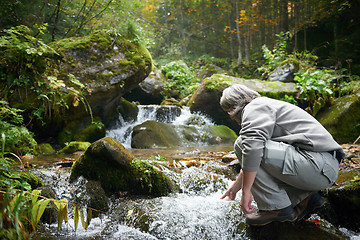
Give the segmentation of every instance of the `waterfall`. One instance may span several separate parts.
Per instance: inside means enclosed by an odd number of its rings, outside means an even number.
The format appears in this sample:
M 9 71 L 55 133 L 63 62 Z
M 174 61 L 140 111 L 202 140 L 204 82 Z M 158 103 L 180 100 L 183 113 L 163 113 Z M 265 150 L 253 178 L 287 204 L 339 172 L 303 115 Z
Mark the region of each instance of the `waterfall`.
M 178 126 L 183 125 L 192 126 L 196 127 L 199 132 L 202 133 L 202 126 L 207 125 L 214 125 L 211 119 L 203 114 L 197 113 L 191 113 L 189 107 L 180 107 L 168 105 L 167 106 L 157 105 L 139 105 L 138 108 L 139 110 L 138 115 L 136 120 L 125 121 L 121 113 L 115 126 L 109 128 L 106 132 L 106 136 L 112 137 L 114 138 L 124 145 L 125 148 L 131 148 L 131 136 L 133 128 L 134 127 L 148 120 L 151 120 L 168 123 Z

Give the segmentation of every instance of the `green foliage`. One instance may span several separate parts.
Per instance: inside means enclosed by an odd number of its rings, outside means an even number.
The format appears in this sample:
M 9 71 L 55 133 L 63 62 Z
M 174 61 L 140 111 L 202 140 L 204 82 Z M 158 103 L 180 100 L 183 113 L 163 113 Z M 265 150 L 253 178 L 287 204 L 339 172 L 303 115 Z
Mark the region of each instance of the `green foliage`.
M 5 29 L 0 37 L 0 88 L 3 89 L 1 96 L 3 99 L 1 102 L 0 120 L 9 121 L 10 114 L 20 113 L 20 110 L 15 112 L 11 107 L 7 106 L 7 112 L 4 112 L 4 107 L 8 103 L 18 106 L 25 110 L 28 118 L 37 120 L 44 125 L 55 117 L 59 115 L 72 104 L 75 108 L 81 101 L 91 116 L 91 110 L 82 92 L 86 92 L 85 86 L 78 81 L 73 75 L 69 75 L 68 85 L 62 80 L 58 79 L 56 70 L 62 55 L 56 52 L 52 48 L 33 36 L 31 30 L 24 26 L 18 26 L 9 29 Z M 10 121 L 12 123 L 20 124 L 21 118 Z M 8 117 L 5 120 L 5 113 Z
M 152 157 L 151 160 L 160 161 L 166 161 L 166 158 L 162 156 L 159 154 L 157 155 Z
M 293 96 L 289 96 L 286 94 L 283 99 L 279 99 L 281 100 L 292 104 L 297 105 L 297 102 Z
M 194 89 L 192 86 L 197 84 L 197 79 L 195 75 L 191 70 L 186 64 L 185 62 L 181 61 L 175 61 L 170 63 L 169 63 L 162 67 L 161 70 L 164 75 L 168 80 L 164 85 L 166 92 L 164 95 L 168 95 L 167 93 L 170 92 L 170 95 L 176 94 L 180 99 L 191 94 Z
M 299 91 L 299 98 L 307 102 L 309 106 L 305 109 L 314 116 L 316 115 L 319 110 L 325 106 L 330 103 L 330 104 L 334 101 L 333 92 L 331 88 L 330 79 L 332 76 L 329 70 L 310 70 L 305 71 L 301 71 L 297 73 L 294 79 L 298 84 Z
M 269 74 L 278 66 L 285 60 L 289 57 L 288 56 L 286 50 L 287 46 L 287 42 L 289 39 L 289 33 L 285 33 L 281 32 L 280 34 L 276 34 L 277 39 L 274 47 L 273 50 L 269 50 L 267 46 L 265 45 L 262 46 L 263 56 L 266 60 L 265 64 L 258 68 L 258 71 L 263 72 L 267 74 Z

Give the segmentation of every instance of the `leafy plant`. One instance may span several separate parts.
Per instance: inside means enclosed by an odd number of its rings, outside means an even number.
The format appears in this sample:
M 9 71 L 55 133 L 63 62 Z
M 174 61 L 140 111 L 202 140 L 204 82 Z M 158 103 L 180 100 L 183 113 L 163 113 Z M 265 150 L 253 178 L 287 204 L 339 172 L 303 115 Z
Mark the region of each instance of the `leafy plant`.
M 289 57 L 288 56 L 286 52 L 287 44 L 288 39 L 289 41 L 289 34 L 287 31 L 286 33 L 282 32 L 278 34 L 276 34 L 277 39 L 274 47 L 272 51 L 265 45 L 262 46 L 263 56 L 267 62 L 257 69 L 257 70 L 266 74 L 269 74 L 278 66 L 285 60 Z
M 329 103 L 331 104 L 334 101 L 333 92 L 331 88 L 330 79 L 332 76 L 329 71 L 325 70 L 308 70 L 304 72 L 302 71 L 298 72 L 294 79 L 298 84 L 297 86 L 299 90 L 299 98 L 307 102 L 309 106 L 305 109 L 314 116 L 318 113 L 319 110 Z
M 181 98 L 185 97 L 192 93 L 193 89 L 194 88 L 190 88 L 197 83 L 197 79 L 195 75 L 191 70 L 186 64 L 185 62 L 181 61 L 175 61 L 162 66 L 161 70 L 164 75 L 169 80 L 164 84 L 165 92 L 164 94 L 165 96 L 174 94 Z

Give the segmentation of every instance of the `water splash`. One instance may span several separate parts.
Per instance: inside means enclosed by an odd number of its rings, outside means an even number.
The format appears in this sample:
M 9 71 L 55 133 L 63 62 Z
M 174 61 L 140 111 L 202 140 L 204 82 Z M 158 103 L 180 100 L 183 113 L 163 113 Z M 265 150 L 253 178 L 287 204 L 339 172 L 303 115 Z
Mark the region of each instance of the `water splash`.
M 207 126 L 214 125 L 213 121 L 205 115 L 198 113 L 192 113 L 188 107 L 184 107 L 180 108 L 176 106 L 147 105 L 139 105 L 138 108 L 139 110 L 138 115 L 136 120 L 129 121 L 125 121 L 123 117 L 120 115 L 117 123 L 106 131 L 106 136 L 112 137 L 116 139 L 123 144 L 125 148 L 131 148 L 131 135 L 134 127 L 148 120 L 152 120 L 161 122 L 170 123 L 177 126 L 182 125 L 190 126 L 194 126 L 199 132 L 201 136 L 202 132 L 202 126 L 207 125 Z M 178 133 L 180 133 L 180 129 L 177 128 Z

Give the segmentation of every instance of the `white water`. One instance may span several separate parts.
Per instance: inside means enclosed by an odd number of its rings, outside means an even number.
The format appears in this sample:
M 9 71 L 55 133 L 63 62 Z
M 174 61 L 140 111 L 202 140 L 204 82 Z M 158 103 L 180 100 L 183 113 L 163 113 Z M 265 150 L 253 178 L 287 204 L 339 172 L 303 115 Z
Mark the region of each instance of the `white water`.
M 157 121 L 170 123 L 174 125 L 189 125 L 188 121 L 192 118 L 196 118 L 200 121 L 202 125 L 214 125 L 211 119 L 199 113 L 191 113 L 189 107 L 182 107 L 180 115 L 176 116 L 172 110 L 166 115 L 160 115 L 156 113 L 160 108 L 164 108 L 165 106 L 155 105 L 138 105 L 139 111 L 138 116 L 136 121 L 125 121 L 123 117 L 120 114 L 117 124 L 111 128 L 106 131 L 106 136 L 112 137 L 118 140 L 126 148 L 131 148 L 131 137 L 132 131 L 135 126 L 143 123 L 148 120 L 152 120 Z M 193 125 L 189 124 L 196 127 L 201 134 L 202 131 L 201 126 L 197 125 Z M 166 106 L 168 108 L 173 110 L 178 107 L 172 106 Z

